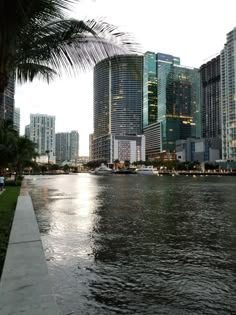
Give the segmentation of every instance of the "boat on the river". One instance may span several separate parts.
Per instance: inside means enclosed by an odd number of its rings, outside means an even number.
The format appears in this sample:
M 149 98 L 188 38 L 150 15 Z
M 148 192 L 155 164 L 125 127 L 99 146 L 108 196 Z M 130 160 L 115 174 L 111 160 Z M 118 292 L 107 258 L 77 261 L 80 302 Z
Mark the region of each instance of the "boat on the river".
M 108 175 L 112 174 L 112 169 L 108 168 L 103 162 L 100 166 L 95 169 L 93 174 L 98 175 Z
M 136 169 L 136 173 L 142 175 L 153 175 L 158 174 L 158 171 L 154 169 L 152 165 L 150 166 L 146 166 L 142 165 L 141 167 Z

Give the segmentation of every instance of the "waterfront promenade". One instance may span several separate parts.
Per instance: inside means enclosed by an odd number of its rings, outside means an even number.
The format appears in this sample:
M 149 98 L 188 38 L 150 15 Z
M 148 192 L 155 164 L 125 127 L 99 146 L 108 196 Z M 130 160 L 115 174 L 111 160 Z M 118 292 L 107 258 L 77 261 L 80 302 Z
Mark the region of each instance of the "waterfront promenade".
M 12 227 L 4 266 L 0 284 L 0 315 L 16 315 L 20 314 L 27 315 L 58 315 L 59 313 L 52 290 L 43 248 L 37 222 L 35 216 L 31 199 L 23 182 L 20 197 L 19 195 Z

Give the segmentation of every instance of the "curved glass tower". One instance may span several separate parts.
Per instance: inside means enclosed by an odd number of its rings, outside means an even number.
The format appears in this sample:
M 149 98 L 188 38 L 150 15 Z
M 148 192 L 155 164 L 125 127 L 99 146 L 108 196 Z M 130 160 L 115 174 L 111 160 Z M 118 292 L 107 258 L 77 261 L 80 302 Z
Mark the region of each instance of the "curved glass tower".
M 108 133 L 112 133 L 118 135 L 134 135 L 141 134 L 142 130 L 142 111 L 143 69 L 143 57 L 136 55 L 122 55 L 101 61 L 95 66 L 94 73 L 94 133 L 95 137 L 103 136 Z
M 134 137 L 142 134 L 142 113 L 143 91 L 143 56 L 137 55 L 120 55 L 102 61 L 97 64 L 94 69 L 94 158 L 103 158 L 110 161 L 113 160 L 112 137 L 121 136 L 127 136 Z

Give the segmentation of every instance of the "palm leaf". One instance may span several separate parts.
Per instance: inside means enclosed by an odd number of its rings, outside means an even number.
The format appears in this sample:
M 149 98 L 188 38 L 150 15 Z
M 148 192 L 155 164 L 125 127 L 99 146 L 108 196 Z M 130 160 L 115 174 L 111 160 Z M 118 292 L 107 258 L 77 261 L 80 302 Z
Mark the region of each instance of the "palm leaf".
M 65 19 L 65 10 L 75 1 L 71 0 L 1 0 L 0 5 L 0 93 L 5 89 L 10 73 L 15 73 L 20 82 L 29 80 L 31 81 L 37 76 L 44 78 L 48 81 L 52 79 L 55 74 L 60 74 L 62 70 L 72 73 L 82 69 L 85 70 L 96 64 L 99 60 L 119 54 L 137 52 L 137 45 L 133 43 L 132 37 L 128 34 L 124 33 L 118 31 L 117 27 L 100 21 L 90 20 L 85 22 L 73 19 Z
M 32 28 L 30 28 L 31 32 L 24 32 L 24 38 L 22 35 L 20 49 L 18 53 L 16 61 L 12 60 L 10 65 L 18 66 L 17 71 L 17 75 L 21 80 L 30 78 L 32 80 L 29 76 L 21 75 L 21 63 L 24 63 L 24 71 L 29 63 L 30 69 L 33 63 L 40 65 L 51 72 L 48 76 L 46 72 L 40 72 L 41 75 L 46 75 L 47 80 L 53 77 L 51 74 L 59 73 L 63 69 L 69 72 L 79 69 L 85 70 L 96 64 L 99 60 L 118 54 L 130 53 L 137 50 L 131 39 L 130 35 L 118 32 L 116 27 L 103 22 L 97 22 L 93 20 L 85 22 L 71 19 L 55 21 L 41 27 L 34 27 L 35 34 L 32 36 Z

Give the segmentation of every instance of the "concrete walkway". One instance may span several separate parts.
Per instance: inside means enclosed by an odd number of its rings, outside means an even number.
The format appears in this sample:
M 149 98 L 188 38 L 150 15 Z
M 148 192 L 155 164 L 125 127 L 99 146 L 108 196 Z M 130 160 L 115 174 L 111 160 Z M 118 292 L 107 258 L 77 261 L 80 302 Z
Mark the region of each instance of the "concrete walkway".
M 35 216 L 31 199 L 23 185 L 22 190 L 22 194 L 18 199 L 7 252 L 0 285 L 0 314 L 3 315 L 55 315 L 59 313 L 52 290 L 49 276 L 37 222 Z

